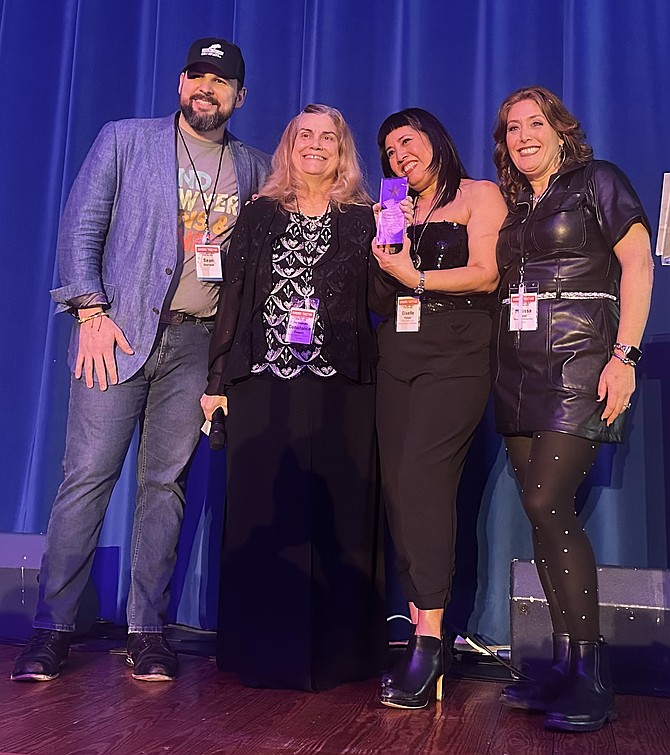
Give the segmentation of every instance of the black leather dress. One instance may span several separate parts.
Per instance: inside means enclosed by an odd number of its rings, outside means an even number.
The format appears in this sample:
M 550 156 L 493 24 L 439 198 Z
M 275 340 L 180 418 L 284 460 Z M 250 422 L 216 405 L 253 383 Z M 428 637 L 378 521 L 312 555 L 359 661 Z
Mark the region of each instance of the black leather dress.
M 597 402 L 597 389 L 600 373 L 610 358 L 618 327 L 620 266 L 612 249 L 634 223 L 642 222 L 649 231 L 649 223 L 638 197 L 624 174 L 615 166 L 602 160 L 565 168 L 551 179 L 548 189 L 533 209 L 529 190 L 520 196 L 517 206 L 508 215 L 500 231 L 496 254 L 501 277 L 500 294 L 501 306 L 494 331 L 494 390 L 497 430 L 504 435 L 528 435 L 541 430 L 563 432 L 602 442 L 621 442 L 624 425 L 623 414 L 608 428 L 600 418 L 605 404 Z M 538 302 L 538 328 L 534 331 L 509 332 L 509 284 L 518 283 L 522 266 L 525 283 L 538 282 L 540 293 L 556 295 Z M 564 298 L 573 292 L 608 294 L 613 298 Z

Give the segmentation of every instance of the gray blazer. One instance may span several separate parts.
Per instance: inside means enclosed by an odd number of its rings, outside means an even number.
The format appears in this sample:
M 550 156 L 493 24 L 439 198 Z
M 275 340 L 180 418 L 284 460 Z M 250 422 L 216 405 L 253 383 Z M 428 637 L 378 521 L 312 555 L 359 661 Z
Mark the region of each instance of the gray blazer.
M 72 311 L 71 299 L 87 294 L 104 293 L 110 305 L 109 314 L 124 332 L 134 351 L 132 356 L 116 351 L 119 382 L 125 381 L 142 367 L 149 355 L 158 330 L 160 315 L 177 268 L 178 241 L 177 234 L 178 195 L 176 175 L 175 114 L 166 117 L 151 119 L 130 119 L 107 123 L 101 130 L 84 161 L 70 192 L 59 229 L 58 252 L 60 287 L 50 291 L 59 311 Z M 227 136 L 237 179 L 240 206 L 262 186 L 269 170 L 269 155 L 243 144 L 229 132 Z M 70 341 L 68 364 L 73 370 L 77 354 L 79 329 L 74 327 Z

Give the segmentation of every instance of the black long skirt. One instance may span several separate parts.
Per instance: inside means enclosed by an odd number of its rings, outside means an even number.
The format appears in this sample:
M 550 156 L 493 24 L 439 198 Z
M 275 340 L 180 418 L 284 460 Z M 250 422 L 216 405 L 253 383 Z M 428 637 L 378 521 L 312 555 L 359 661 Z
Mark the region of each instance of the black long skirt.
M 374 386 L 357 384 L 341 376 L 323 378 L 307 373 L 285 381 L 268 374 L 253 376 L 229 389 L 227 497 L 222 560 L 217 661 L 219 668 L 235 671 L 244 685 L 258 687 L 321 690 L 378 673 L 385 651 L 382 544 L 375 470 Z

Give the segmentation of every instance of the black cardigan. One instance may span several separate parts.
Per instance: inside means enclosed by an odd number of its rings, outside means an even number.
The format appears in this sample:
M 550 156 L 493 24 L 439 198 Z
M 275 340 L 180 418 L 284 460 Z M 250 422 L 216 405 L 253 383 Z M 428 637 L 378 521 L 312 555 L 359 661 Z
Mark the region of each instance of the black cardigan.
M 275 201 L 262 197 L 243 207 L 234 229 L 225 263 L 225 277 L 210 346 L 207 395 L 223 395 L 226 387 L 250 376 L 252 364 L 263 361 L 267 350 L 267 341 L 262 319 L 263 307 L 272 289 L 272 248 L 275 240 L 285 232 L 289 215 Z M 342 210 L 332 210 L 331 222 L 332 234 L 330 247 L 313 268 L 313 281 L 316 297 L 320 299 L 319 313 L 324 325 L 324 338 L 321 351 L 326 361 L 339 373 L 357 382 L 370 383 L 374 381 L 376 356 L 375 338 L 367 307 L 367 292 L 372 240 L 375 228 L 372 210 L 368 206 L 348 205 Z

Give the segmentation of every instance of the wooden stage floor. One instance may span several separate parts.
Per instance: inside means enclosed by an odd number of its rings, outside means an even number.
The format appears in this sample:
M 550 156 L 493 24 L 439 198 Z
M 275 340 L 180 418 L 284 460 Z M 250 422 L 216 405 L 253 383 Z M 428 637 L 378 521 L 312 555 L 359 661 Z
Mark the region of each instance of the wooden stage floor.
M 351 684 L 321 694 L 243 688 L 231 675 L 218 672 L 212 659 L 180 654 L 181 674 L 175 683 L 147 683 L 132 680 L 120 646 L 104 650 L 86 643 L 72 650 L 70 661 L 60 678 L 50 683 L 18 683 L 9 681 L 11 663 L 19 648 L 0 643 L 0 755 L 300 755 L 372 755 L 589 755 L 670 755 L 670 699 L 618 695 L 618 720 L 594 734 L 561 734 L 544 731 L 541 716 L 503 709 L 498 700 L 501 682 L 448 679 L 442 705 L 417 712 L 385 708 L 376 701 L 376 681 Z

